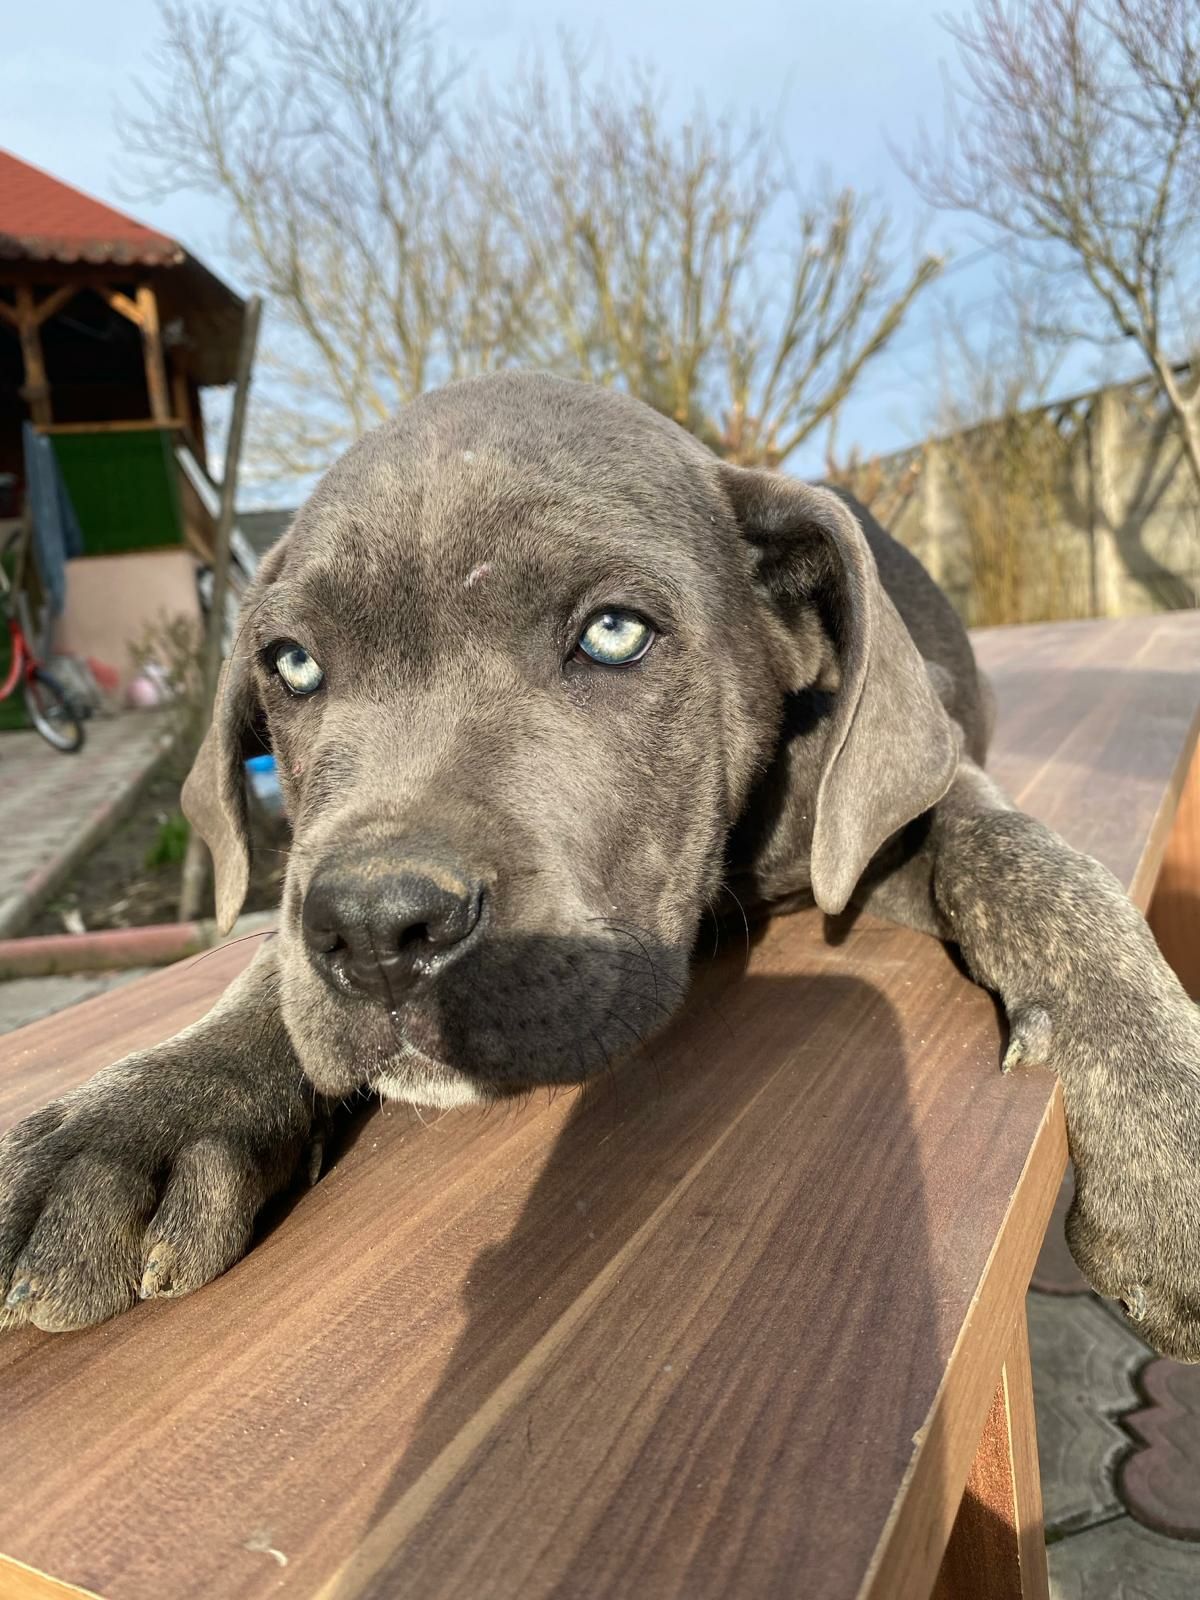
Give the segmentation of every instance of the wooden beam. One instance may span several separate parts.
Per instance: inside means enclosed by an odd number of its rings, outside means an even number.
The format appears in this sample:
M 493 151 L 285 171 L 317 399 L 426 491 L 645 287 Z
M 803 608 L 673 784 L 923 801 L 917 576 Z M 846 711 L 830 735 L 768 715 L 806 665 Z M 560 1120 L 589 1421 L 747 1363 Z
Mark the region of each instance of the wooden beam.
M 18 285 L 16 289 L 16 304 L 17 320 L 23 359 L 25 381 L 22 393 L 29 407 L 33 421 L 37 424 L 47 424 L 53 421 L 48 380 L 44 363 L 32 287 L 28 285 Z
M 0 317 L 8 322 L 15 327 L 19 327 L 19 319 L 15 306 L 11 306 L 4 301 L 0 301 Z
M 211 596 L 204 656 L 201 705 L 204 729 L 211 722 L 225 640 L 226 602 L 230 562 L 230 542 L 235 517 L 236 497 L 244 429 L 262 308 L 261 298 L 253 294 L 246 303 L 239 350 L 236 381 L 224 459 L 219 508 L 215 530 Z M 181 879 L 179 921 L 186 921 L 196 917 L 205 892 L 207 851 L 199 833 L 194 827 L 190 832 Z M 237 913 L 236 907 L 230 912 L 227 888 L 225 898 L 217 899 L 217 916 L 222 925 L 232 922 Z
M 81 286 L 77 284 L 64 284 L 53 291 L 35 307 L 35 319 L 39 326 L 58 311 L 71 299 L 75 296 Z
M 156 421 L 166 424 L 171 414 L 156 294 L 149 285 L 140 285 L 136 292 L 136 305 L 139 313 L 151 414 Z
M 125 295 L 101 282 L 92 282 L 89 286 L 107 302 L 111 308 L 140 328 L 142 324 L 142 317 L 138 306 Z
M 182 430 L 183 424 L 179 418 L 171 417 L 161 422 L 155 419 L 139 419 L 39 425 L 37 431 L 42 434 L 51 435 L 74 434 L 111 434 L 141 431 Z

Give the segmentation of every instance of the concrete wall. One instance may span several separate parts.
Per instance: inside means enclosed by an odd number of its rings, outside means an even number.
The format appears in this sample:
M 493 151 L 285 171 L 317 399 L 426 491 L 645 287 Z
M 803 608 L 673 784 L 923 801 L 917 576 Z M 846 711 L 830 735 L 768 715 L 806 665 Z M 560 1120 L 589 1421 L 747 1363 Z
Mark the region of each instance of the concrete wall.
M 181 548 L 156 551 L 78 558 L 67 563 L 67 598 L 64 612 L 55 624 L 53 644 L 55 651 L 97 660 L 116 671 L 122 693 L 136 672 L 132 649 L 146 639 L 147 630 L 167 627 L 174 618 L 185 617 L 195 625 L 199 637 L 201 621 L 193 555 Z
M 1200 499 L 1170 411 L 1149 382 L 1142 382 L 1085 395 L 1035 413 L 1062 443 L 1038 528 L 1029 530 L 1025 540 L 1029 578 L 1028 616 L 1119 615 L 1196 606 L 1200 601 Z M 871 472 L 872 507 L 894 534 L 918 555 L 969 620 L 977 620 L 975 601 L 981 552 L 968 526 L 955 472 L 961 437 L 933 441 L 859 468 L 859 478 Z

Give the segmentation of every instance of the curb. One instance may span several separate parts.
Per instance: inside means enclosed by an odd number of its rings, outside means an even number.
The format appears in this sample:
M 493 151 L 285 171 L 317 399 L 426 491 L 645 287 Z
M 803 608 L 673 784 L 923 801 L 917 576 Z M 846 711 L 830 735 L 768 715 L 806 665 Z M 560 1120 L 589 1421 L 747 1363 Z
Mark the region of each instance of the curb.
M 19 889 L 0 901 L 0 940 L 12 940 L 33 918 L 43 903 L 77 866 L 128 814 L 166 756 L 173 742 L 166 733 L 148 761 L 110 798 L 95 808 L 59 855 L 31 873 Z
M 0 980 L 166 965 L 239 937 L 274 930 L 278 913 L 255 913 L 239 919 L 228 936 L 222 936 L 212 918 L 184 923 L 166 923 L 134 928 L 0 940 Z

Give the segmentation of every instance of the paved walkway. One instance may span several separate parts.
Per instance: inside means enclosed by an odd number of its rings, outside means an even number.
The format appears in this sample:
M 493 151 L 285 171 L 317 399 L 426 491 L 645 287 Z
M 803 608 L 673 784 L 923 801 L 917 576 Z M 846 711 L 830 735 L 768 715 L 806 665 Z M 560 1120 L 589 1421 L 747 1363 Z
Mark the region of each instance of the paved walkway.
M 0 1035 L 59 1011 L 107 990 L 145 975 L 153 969 L 147 968 L 132 968 L 125 971 L 15 979 L 0 983 Z
M 1116 1307 L 1092 1294 L 1070 1257 L 1062 1231 L 1069 1195 L 1066 1188 L 1053 1219 L 1027 1301 L 1052 1600 L 1194 1600 L 1200 1593 L 1200 1369 L 1159 1358 L 1138 1337 Z
M 130 804 L 162 748 L 165 727 L 157 714 L 143 712 L 89 720 L 85 747 L 75 755 L 57 753 L 32 730 L 0 733 L 0 938 L 19 934 L 43 901 Z

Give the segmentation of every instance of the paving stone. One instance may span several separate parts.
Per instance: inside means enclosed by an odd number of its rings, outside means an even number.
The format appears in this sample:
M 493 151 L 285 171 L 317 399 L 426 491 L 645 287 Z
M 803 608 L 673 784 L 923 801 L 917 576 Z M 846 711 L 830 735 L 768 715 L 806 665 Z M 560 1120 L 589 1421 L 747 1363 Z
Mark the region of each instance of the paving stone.
M 1133 1516 L 1145 1525 L 1176 1537 L 1200 1541 L 1200 1368 L 1157 1358 L 1141 1373 L 1141 1386 L 1148 1404 L 1122 1419 L 1131 1436 L 1142 1443 L 1123 1463 L 1117 1477 L 1118 1490 Z
M 88 721 L 86 743 L 78 754 L 65 755 L 52 749 L 33 731 L 9 731 L 0 735 L 0 927 L 5 934 L 19 932 L 43 897 L 91 841 L 106 830 L 159 755 L 167 727 L 160 714 L 130 713 L 113 718 L 94 718 Z
M 1151 1358 L 1147 1347 L 1104 1309 L 1094 1296 L 1055 1296 L 1031 1292 L 1027 1302 L 1044 1510 L 1048 1534 L 1059 1534 L 1098 1523 L 1124 1510 L 1113 1479 L 1117 1463 L 1130 1446 L 1129 1436 L 1115 1418 L 1137 1406 L 1140 1398 L 1133 1375 Z
M 93 973 L 75 976 L 60 975 L 47 977 L 15 979 L 0 984 L 0 1034 L 61 1010 L 80 1001 L 141 976 L 151 969 L 143 968 L 110 973 Z
M 1200 1593 L 1200 1546 L 1165 1537 L 1143 1527 L 1126 1515 L 1076 1534 L 1050 1546 L 1048 1553 L 1051 1600 L 1195 1600 Z
M 1045 1293 L 1056 1294 L 1090 1294 L 1089 1285 L 1075 1264 L 1067 1245 L 1065 1235 L 1065 1221 L 1074 1193 L 1072 1172 L 1068 1167 L 1032 1277 L 1032 1287 Z

